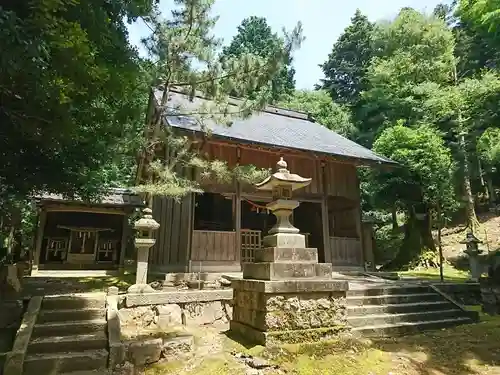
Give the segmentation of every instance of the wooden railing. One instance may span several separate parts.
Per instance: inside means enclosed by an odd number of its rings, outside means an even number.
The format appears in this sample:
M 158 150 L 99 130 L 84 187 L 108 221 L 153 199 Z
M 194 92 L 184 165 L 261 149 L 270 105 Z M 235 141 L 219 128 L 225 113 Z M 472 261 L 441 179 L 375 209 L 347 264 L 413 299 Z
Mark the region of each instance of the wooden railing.
M 236 236 L 234 231 L 214 231 L 194 230 L 192 237 L 191 260 L 196 261 L 237 261 L 236 244 Z
M 331 261 L 334 266 L 363 266 L 363 252 L 361 243 L 360 239 L 356 238 L 330 237 L 330 245 Z
M 255 230 L 241 229 L 241 262 L 254 262 L 254 250 L 261 248 L 262 244 L 261 231 Z

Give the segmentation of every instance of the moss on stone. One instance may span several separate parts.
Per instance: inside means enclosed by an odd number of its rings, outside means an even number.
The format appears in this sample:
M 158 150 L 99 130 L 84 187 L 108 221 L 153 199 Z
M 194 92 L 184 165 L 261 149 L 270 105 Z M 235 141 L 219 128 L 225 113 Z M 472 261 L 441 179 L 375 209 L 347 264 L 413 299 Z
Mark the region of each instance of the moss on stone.
M 296 330 L 266 332 L 266 345 L 277 343 L 288 343 L 292 344 L 297 343 L 318 342 L 319 341 L 333 339 L 341 333 L 349 328 L 345 325 L 338 325 L 333 327 Z

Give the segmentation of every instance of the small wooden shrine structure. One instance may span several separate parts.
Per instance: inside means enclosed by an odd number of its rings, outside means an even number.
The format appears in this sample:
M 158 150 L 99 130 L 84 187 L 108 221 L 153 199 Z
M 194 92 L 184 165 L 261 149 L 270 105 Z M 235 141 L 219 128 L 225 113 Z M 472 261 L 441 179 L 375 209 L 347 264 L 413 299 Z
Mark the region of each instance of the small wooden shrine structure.
M 306 114 L 274 107 L 269 107 L 247 119 L 237 119 L 228 127 L 207 120 L 201 127 L 198 120 L 186 114 L 207 103 L 207 99 L 197 96 L 192 100 L 179 92 L 171 91 L 167 108 L 163 115 L 165 125 L 178 134 L 187 136 L 204 158 L 225 161 L 229 167 L 249 165 L 274 171 L 277 161 L 283 156 L 291 171 L 307 178 L 312 178 L 312 183 L 298 192 L 294 198 L 301 203 L 292 216 L 293 225 L 306 237 L 306 246 L 318 248 L 320 261 L 330 263 L 338 270 L 364 270 L 366 260 L 372 260 L 371 250 L 364 247 L 359 184 L 357 173 L 357 166 L 390 165 L 396 164 L 345 138 L 317 123 Z M 272 199 L 272 193 L 256 189 L 255 185 L 235 181 L 230 184 L 221 184 L 203 179 L 196 169 L 184 168 L 178 172 L 201 183 L 205 193 L 188 195 L 179 202 L 165 197 L 154 197 L 153 202 L 153 217 L 161 225 L 156 234 L 156 243 L 150 254 L 150 269 L 160 272 L 239 272 L 242 263 L 252 261 L 254 250 L 262 247 L 262 240 L 275 223 L 275 217 L 268 212 L 266 206 Z M 163 92 L 154 89 L 150 98 L 148 117 L 159 115 L 157 105 L 160 101 Z M 168 148 L 165 144 L 158 157 L 168 158 Z M 138 182 L 142 182 L 143 171 L 138 167 Z M 209 136 L 203 131 L 205 127 L 210 130 Z
M 70 270 L 82 269 L 87 270 L 114 270 L 123 265 L 130 232 L 128 219 L 137 207 L 142 207 L 143 203 L 138 196 L 125 189 L 110 189 L 96 202 L 85 202 L 79 199 L 65 199 L 62 195 L 48 194 L 42 194 L 35 197 L 38 210 L 38 221 L 34 252 L 32 258 L 32 274 L 36 274 L 37 270 L 55 270 L 59 269 Z

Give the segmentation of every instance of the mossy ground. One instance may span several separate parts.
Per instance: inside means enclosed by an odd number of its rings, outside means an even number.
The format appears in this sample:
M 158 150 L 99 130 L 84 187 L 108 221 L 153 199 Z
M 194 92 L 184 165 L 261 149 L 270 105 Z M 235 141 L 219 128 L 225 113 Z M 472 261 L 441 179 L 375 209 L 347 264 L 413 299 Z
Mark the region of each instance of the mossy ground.
M 424 280 L 435 281 L 440 281 L 440 272 L 439 268 L 423 268 L 407 271 L 402 271 L 398 272 L 399 278 L 415 278 Z M 469 278 L 469 272 L 459 270 L 450 265 L 444 265 L 443 270 L 444 282 L 466 282 Z
M 204 358 L 198 358 L 197 365 L 187 369 L 184 363 L 170 362 L 156 365 L 148 369 L 147 375 L 173 374 L 180 375 L 237 375 L 244 374 L 245 370 L 241 363 L 230 355 L 231 350 L 263 357 L 285 369 L 289 374 L 306 375 L 326 375 L 330 374 L 355 375 L 388 375 L 500 375 L 500 317 L 489 317 L 482 314 L 481 323 L 434 331 L 429 331 L 418 335 L 390 338 L 370 339 L 349 339 L 312 344 L 283 345 L 273 348 L 265 348 L 258 346 L 243 345 L 220 333 L 219 339 L 222 343 L 218 353 L 209 355 Z M 273 369 L 265 374 L 273 375 Z

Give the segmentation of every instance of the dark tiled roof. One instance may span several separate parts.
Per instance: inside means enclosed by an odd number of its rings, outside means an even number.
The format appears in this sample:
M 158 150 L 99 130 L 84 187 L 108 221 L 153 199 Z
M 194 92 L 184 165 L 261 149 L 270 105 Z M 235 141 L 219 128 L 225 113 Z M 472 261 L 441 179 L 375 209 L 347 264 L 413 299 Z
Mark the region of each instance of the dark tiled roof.
M 361 162 L 374 163 L 394 164 L 394 162 L 384 157 L 378 155 L 366 148 L 309 119 L 307 114 L 274 107 L 267 107 L 264 111 L 257 113 L 246 119 L 235 119 L 230 126 L 220 125 L 210 120 L 204 121 L 204 126 L 209 129 L 213 136 L 229 139 L 239 142 L 251 143 L 265 146 L 295 149 L 330 155 L 350 159 L 356 159 Z M 208 100 L 196 96 L 192 102 L 186 95 L 172 91 L 168 106 L 169 114 L 165 116 L 172 127 L 195 132 L 201 131 L 200 123 L 188 114 L 194 112 Z M 158 104 L 161 100 L 162 91 L 156 89 L 154 93 Z
M 126 189 L 112 188 L 102 195 L 98 201 L 94 202 L 85 202 L 80 198 L 76 197 L 73 199 L 69 199 L 59 194 L 43 193 L 35 196 L 35 200 L 42 202 L 50 202 L 48 201 L 56 202 L 81 203 L 103 205 L 107 205 L 127 207 L 140 207 L 144 205 L 140 197 L 136 194 Z

